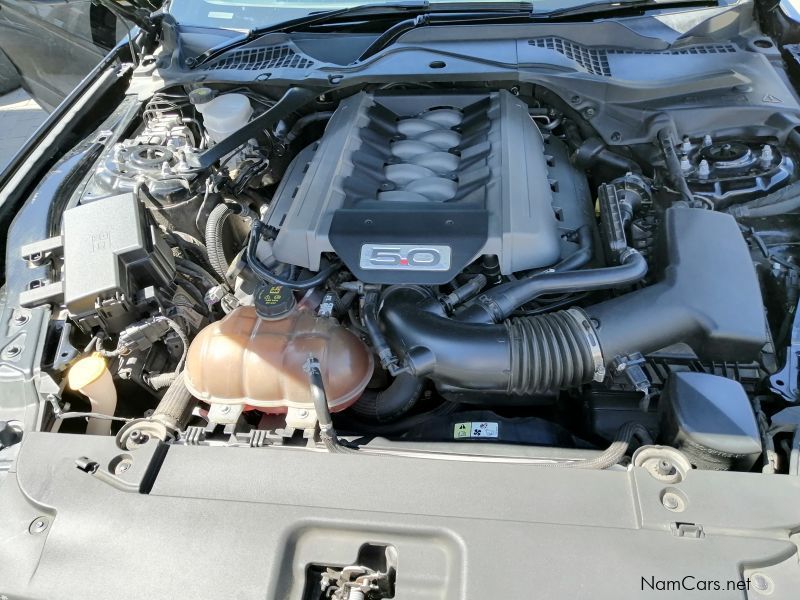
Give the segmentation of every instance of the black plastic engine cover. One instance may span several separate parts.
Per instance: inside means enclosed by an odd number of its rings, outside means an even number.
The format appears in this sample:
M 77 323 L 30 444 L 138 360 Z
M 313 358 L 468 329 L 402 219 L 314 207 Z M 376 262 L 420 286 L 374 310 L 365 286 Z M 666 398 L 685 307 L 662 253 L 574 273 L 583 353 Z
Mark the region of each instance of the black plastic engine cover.
M 344 100 L 329 121 L 322 139 L 296 157 L 279 187 L 265 222 L 278 233 L 271 250 L 278 261 L 317 271 L 323 253 L 336 253 L 356 277 L 367 283 L 445 284 L 481 255 L 496 255 L 503 274 L 552 265 L 561 256 L 561 243 L 554 205 L 558 185 L 552 181 L 545 142 L 522 100 L 505 91 L 458 94 L 361 93 Z M 565 192 L 581 186 L 562 181 Z
M 338 255 L 360 280 L 375 283 L 445 283 L 451 280 L 477 256 L 487 239 L 488 215 L 485 210 L 459 211 L 455 209 L 432 211 L 422 219 L 416 209 L 401 204 L 377 211 L 366 208 L 337 210 L 333 218 L 330 233 L 330 240 Z M 442 252 L 445 247 L 449 253 L 449 266 L 437 271 L 425 271 L 431 264 L 444 259 Z M 380 243 L 364 243 L 365 239 L 380 240 Z M 375 268 L 369 269 L 364 266 L 374 262 Z M 391 265 L 392 269 L 380 268 Z M 441 242 L 434 245 L 431 241 Z

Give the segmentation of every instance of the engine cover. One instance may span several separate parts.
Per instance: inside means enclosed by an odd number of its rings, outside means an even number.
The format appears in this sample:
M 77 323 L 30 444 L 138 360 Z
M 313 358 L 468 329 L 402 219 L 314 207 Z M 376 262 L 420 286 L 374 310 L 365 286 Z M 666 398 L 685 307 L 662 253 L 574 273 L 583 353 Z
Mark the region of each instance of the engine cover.
M 318 271 L 322 253 L 335 252 L 360 280 L 370 283 L 444 284 L 481 255 L 497 255 L 502 274 L 554 264 L 560 254 L 559 234 L 542 135 L 529 116 L 527 104 L 505 91 L 482 94 L 378 94 L 360 93 L 342 102 L 331 118 L 321 141 L 301 152 L 288 169 L 265 221 L 278 232 L 272 249 L 276 260 Z

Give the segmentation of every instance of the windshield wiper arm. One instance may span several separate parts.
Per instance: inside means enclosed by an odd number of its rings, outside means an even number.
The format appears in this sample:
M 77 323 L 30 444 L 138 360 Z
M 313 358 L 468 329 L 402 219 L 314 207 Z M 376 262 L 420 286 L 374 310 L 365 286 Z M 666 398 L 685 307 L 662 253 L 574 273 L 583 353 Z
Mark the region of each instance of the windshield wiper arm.
M 189 67 L 193 69 L 216 58 L 229 51 L 246 44 L 258 38 L 271 33 L 286 31 L 332 21 L 342 17 L 358 17 L 415 14 L 422 14 L 430 9 L 430 2 L 426 0 L 407 0 L 385 4 L 367 4 L 313 13 L 297 18 L 250 30 L 246 34 L 209 49 L 196 57 L 188 60 Z
M 607 15 L 617 13 L 622 13 L 632 10 L 649 10 L 696 7 L 710 7 L 719 5 L 717 0 L 603 0 L 595 2 L 548 11 L 538 12 L 534 11 L 534 17 L 538 19 L 553 20 L 568 17 L 590 15 Z
M 519 9 L 511 10 L 499 8 L 488 10 L 476 10 L 464 12 L 432 13 L 421 14 L 414 17 L 397 22 L 378 36 L 359 57 L 356 62 L 360 62 L 372 56 L 389 45 L 406 32 L 419 27 L 429 25 L 463 25 L 487 23 L 522 22 L 532 22 L 533 14 L 531 9 Z
M 436 2 L 432 5 L 428 0 L 407 0 L 383 4 L 366 4 L 340 9 L 312 13 L 298 18 L 251 30 L 246 34 L 207 50 L 193 59 L 189 59 L 189 67 L 193 69 L 216 58 L 229 51 L 270 33 L 292 31 L 317 25 L 326 25 L 353 18 L 376 19 L 394 18 L 397 22 L 379 36 L 380 46 L 386 46 L 386 39 L 393 39 L 405 31 L 425 24 L 447 24 L 474 23 L 484 21 L 500 21 L 506 19 L 529 20 L 533 11 L 533 4 L 527 0 L 510 0 L 506 2 Z M 374 51 L 373 44 L 370 48 Z

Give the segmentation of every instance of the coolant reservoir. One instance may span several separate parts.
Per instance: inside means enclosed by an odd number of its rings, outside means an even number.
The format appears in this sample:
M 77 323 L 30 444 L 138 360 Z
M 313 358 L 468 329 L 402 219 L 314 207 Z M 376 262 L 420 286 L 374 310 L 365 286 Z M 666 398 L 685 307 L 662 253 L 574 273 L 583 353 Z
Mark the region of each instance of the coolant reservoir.
M 249 122 L 253 110 L 248 97 L 242 94 L 230 93 L 220 95 L 205 103 L 197 104 L 197 108 L 203 116 L 203 123 L 214 144 L 220 142 Z
M 373 368 L 372 355 L 361 340 L 333 320 L 318 317 L 305 309 L 294 309 L 280 319 L 259 318 L 254 307 L 244 306 L 236 309 L 220 321 L 210 324 L 197 335 L 190 345 L 186 366 L 186 385 L 195 397 L 209 403 L 247 405 L 271 412 L 283 412 L 289 407 L 313 410 L 308 377 L 304 370 L 304 365 L 311 354 L 319 360 L 328 401 L 331 411 L 343 410 L 358 399 L 372 376 Z

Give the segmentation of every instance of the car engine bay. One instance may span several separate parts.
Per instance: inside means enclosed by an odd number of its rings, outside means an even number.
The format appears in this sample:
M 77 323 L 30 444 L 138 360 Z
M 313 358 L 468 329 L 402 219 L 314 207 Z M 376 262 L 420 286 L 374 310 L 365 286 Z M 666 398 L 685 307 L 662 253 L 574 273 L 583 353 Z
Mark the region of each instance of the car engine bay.
M 594 125 L 595 109 L 539 83 L 378 83 L 343 92 L 314 92 L 283 112 L 289 97 L 303 89 L 207 80 L 171 84 L 122 103 L 115 116 L 119 137 L 96 144 L 51 236 L 29 241 L 8 258 L 46 274 L 27 283 L 11 313 L 11 342 L 2 349 L 3 359 L 14 359 L 13 327 L 24 327 L 30 309 L 52 307 L 41 363 L 41 430 L 116 436 L 118 448 L 130 451 L 154 439 L 182 445 L 291 446 L 345 453 L 417 452 L 589 468 L 609 468 L 629 460 L 671 474 L 694 469 L 781 472 L 796 469 L 798 437 L 782 426 L 782 414 L 797 401 L 798 293 L 800 110 L 795 97 L 781 99 L 780 118 L 745 124 L 733 109 L 691 121 L 685 111 L 647 122 L 647 134 L 601 133 Z M 745 53 L 732 43 L 702 54 Z M 768 85 L 787 88 L 773 66 Z M 537 45 L 565 53 L 565 40 Z M 662 115 L 682 106 L 659 105 Z M 23 433 L 7 426 L 8 440 Z M 605 111 L 624 110 L 610 101 Z

